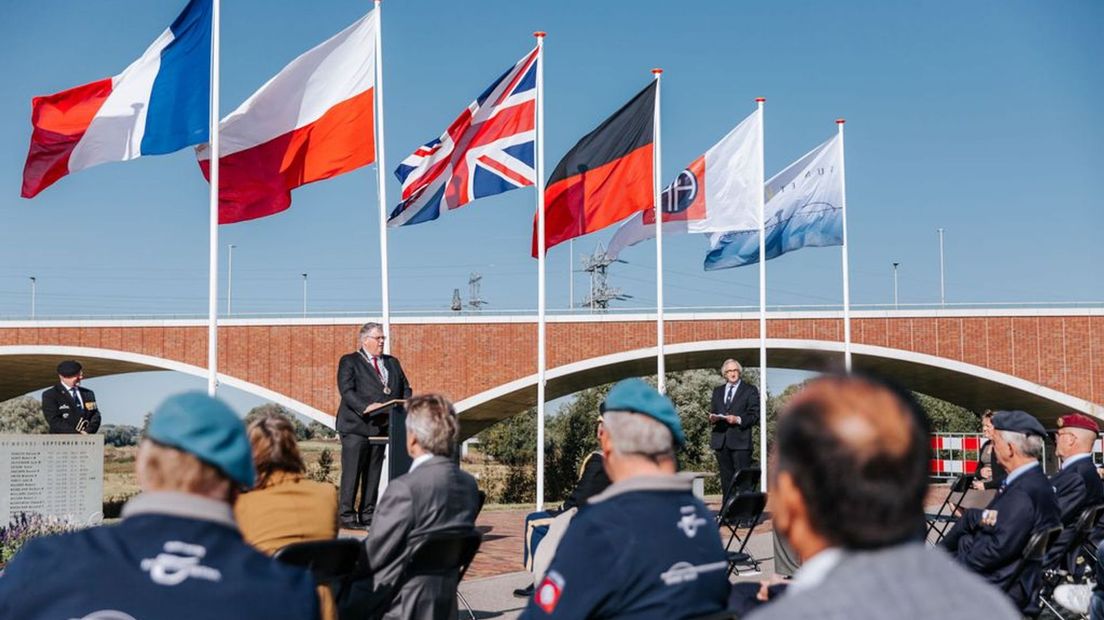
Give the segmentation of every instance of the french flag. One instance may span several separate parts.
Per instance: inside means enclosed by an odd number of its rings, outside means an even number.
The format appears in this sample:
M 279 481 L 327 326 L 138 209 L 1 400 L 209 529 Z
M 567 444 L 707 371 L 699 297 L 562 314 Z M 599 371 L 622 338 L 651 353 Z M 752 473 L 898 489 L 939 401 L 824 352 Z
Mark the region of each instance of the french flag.
M 291 205 L 291 189 L 348 172 L 376 161 L 374 132 L 377 14 L 374 10 L 338 34 L 295 59 L 219 123 L 219 224 L 227 224 L 259 218 L 283 211 Z M 211 148 L 207 143 L 196 148 L 202 173 L 209 179 Z
M 211 42 L 212 0 L 190 0 L 183 11 L 140 58 L 118 75 L 47 96 L 35 97 L 32 103 L 32 136 L 23 176 L 22 197 L 32 198 L 67 174 L 103 163 L 129 160 L 146 155 L 167 154 L 208 140 Z

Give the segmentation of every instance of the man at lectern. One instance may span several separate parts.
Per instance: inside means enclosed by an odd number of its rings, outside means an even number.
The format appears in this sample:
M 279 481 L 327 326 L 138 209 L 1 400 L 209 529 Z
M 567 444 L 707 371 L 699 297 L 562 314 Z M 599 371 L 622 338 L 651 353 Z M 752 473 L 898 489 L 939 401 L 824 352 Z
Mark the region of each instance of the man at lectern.
M 42 393 L 41 397 L 43 413 L 49 426 L 49 432 L 57 434 L 89 434 L 96 433 L 101 423 L 101 416 L 93 391 L 79 386 L 83 377 L 81 364 L 73 360 L 65 360 L 56 367 L 60 382 Z
M 344 355 L 339 362 L 337 380 L 341 400 L 337 414 L 336 427 L 342 444 L 339 502 L 339 517 L 341 526 L 347 528 L 365 528 L 370 524 L 376 501 L 385 453 L 385 444 L 369 442 L 369 437 L 386 437 L 388 433 L 388 416 L 395 401 L 409 399 L 412 391 L 398 359 L 383 353 L 386 339 L 381 323 L 370 322 L 360 327 L 358 339 L 359 348 L 355 352 Z

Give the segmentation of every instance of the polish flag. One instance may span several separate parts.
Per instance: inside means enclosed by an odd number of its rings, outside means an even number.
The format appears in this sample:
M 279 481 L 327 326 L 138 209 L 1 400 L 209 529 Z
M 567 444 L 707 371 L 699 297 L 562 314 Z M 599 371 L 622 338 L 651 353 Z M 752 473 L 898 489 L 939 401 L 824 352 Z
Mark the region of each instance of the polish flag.
M 219 223 L 225 224 L 251 220 L 280 212 L 291 206 L 291 190 L 305 184 L 336 176 L 375 162 L 374 123 L 375 47 L 378 24 L 376 11 L 372 11 L 343 31 L 294 60 L 220 123 L 219 196 Z M 202 145 L 196 150 L 204 176 L 209 178 L 210 145 Z

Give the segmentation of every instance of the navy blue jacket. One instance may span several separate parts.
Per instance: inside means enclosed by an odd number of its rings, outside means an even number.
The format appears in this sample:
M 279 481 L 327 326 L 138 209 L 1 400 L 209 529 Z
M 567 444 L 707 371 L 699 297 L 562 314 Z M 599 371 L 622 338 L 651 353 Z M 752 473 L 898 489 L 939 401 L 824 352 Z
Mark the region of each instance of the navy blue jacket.
M 1038 587 L 1041 571 L 1039 564 L 1025 566 L 1018 579 L 1014 578 L 1023 563 L 1022 554 L 1031 535 L 1038 531 L 1061 525 L 1057 497 L 1049 481 L 1039 466 L 1034 466 L 1013 480 L 991 501 L 986 510 L 968 509 L 944 539 L 943 543 L 956 559 L 1004 591 L 1022 611 L 1032 611 L 1035 604 L 1031 596 Z M 996 520 L 994 525 L 983 524 L 982 518 L 985 511 L 996 511 Z
M 667 620 L 695 617 L 723 610 L 728 600 L 727 560 L 713 516 L 692 493 L 690 478 L 669 476 L 633 478 L 613 485 L 581 507 L 564 536 L 543 580 L 538 584 L 522 619 L 565 618 L 623 618 Z
M 1097 473 L 1091 455 L 1085 458 L 1081 458 L 1055 473 L 1050 479 L 1057 495 L 1062 524 L 1064 529 L 1048 557 L 1052 561 L 1070 551 L 1069 546 L 1076 534 L 1074 529 L 1079 518 L 1087 507 L 1104 504 L 1104 484 Z M 1096 534 L 1090 539 L 1096 543 Z
M 312 577 L 305 571 L 276 562 L 247 545 L 235 527 L 194 518 L 145 513 L 125 518 L 121 523 L 30 541 L 15 557 L 0 579 L 0 618 L 25 620 L 82 618 L 101 611 L 106 619 L 108 611 L 122 612 L 137 620 L 192 620 L 197 618 L 310 619 L 318 618 L 318 601 Z

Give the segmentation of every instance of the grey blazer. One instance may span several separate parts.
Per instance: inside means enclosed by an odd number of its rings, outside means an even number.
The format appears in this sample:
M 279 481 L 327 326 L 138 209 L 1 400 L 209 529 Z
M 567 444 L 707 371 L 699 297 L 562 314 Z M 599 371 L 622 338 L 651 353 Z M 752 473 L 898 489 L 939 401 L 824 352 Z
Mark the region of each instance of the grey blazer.
M 457 618 L 456 577 L 417 577 L 403 584 L 398 584 L 407 557 L 420 536 L 436 530 L 466 527 L 473 527 L 478 507 L 478 489 L 475 479 L 446 457 L 434 456 L 410 472 L 390 482 L 378 504 L 366 543 L 368 557 L 376 590 L 391 592 L 396 587 L 400 588 L 384 618 L 420 619 Z
M 750 620 L 791 619 L 795 618 L 879 620 L 886 618 L 926 620 L 931 618 L 973 620 L 978 618 L 997 619 L 1020 619 L 1021 615 L 1001 591 L 954 562 L 943 550 L 927 548 L 921 543 L 910 543 L 875 551 L 847 553 L 821 583 L 799 592 L 787 592 L 748 616 Z

